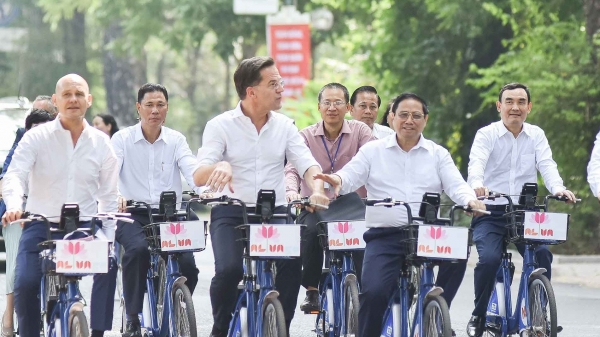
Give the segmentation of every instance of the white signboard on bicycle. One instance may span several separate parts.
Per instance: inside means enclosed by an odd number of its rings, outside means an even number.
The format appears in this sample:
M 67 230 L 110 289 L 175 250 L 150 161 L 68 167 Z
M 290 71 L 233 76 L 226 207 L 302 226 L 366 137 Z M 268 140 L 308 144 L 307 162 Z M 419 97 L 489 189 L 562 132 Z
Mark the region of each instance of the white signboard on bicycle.
M 67 274 L 85 274 L 108 273 L 108 260 L 109 256 L 108 241 L 101 241 L 97 240 L 93 241 L 73 240 L 56 240 L 56 272 Z
M 279 257 L 300 257 L 300 226 L 290 225 L 267 225 L 250 225 L 250 256 Z
M 568 223 L 569 219 L 569 214 L 563 213 L 531 212 L 524 212 L 524 238 L 529 239 L 536 239 L 542 241 L 565 241 L 567 238 Z
M 170 222 L 160 223 L 161 247 L 161 251 L 188 251 L 201 249 L 205 249 L 205 238 L 203 234 L 204 227 L 204 223 L 201 219 L 196 221 L 192 221 Z
M 417 247 L 417 254 L 418 256 L 442 259 L 467 259 L 468 255 L 468 247 L 469 229 L 462 227 L 441 226 L 429 225 L 420 225 L 419 229 Z
M 344 250 L 365 249 L 366 244 L 363 238 L 363 234 L 367 229 L 365 221 L 339 221 L 335 222 L 327 222 L 328 230 L 328 245 L 330 250 Z

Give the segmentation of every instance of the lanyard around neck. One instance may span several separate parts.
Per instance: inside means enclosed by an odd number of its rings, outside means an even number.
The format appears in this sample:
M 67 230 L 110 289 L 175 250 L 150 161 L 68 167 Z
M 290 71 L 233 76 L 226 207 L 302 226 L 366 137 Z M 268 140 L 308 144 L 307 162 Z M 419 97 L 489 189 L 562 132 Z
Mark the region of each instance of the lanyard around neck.
M 328 156 L 329 160 L 331 164 L 331 173 L 334 173 L 334 164 L 336 160 L 344 134 L 342 133 L 339 138 L 339 139 L 336 151 L 333 157 L 333 159 L 330 152 L 327 146 L 325 140 L 325 138 L 322 134 L 321 137 L 322 141 Z

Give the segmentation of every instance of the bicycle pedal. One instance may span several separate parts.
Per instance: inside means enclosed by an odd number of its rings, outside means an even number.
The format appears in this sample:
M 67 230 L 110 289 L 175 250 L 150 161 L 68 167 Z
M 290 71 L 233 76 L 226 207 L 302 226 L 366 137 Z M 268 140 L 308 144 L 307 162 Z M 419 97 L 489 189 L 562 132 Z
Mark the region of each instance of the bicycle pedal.
M 557 333 L 559 333 L 563 331 L 563 327 L 561 326 L 557 326 Z
M 238 290 L 244 290 L 245 287 L 244 284 L 238 284 L 237 287 Z

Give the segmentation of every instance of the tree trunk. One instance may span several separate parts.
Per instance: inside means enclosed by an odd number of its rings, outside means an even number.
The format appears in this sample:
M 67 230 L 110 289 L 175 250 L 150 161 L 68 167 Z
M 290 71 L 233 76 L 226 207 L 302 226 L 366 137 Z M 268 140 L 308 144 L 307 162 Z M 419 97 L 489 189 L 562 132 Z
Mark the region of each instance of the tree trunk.
M 85 14 L 79 11 L 75 11 L 72 19 L 67 20 L 63 19 L 61 23 L 63 28 L 63 44 L 65 70 L 70 73 L 74 73 L 78 74 L 90 82 L 89 73 L 87 69 L 87 58 L 85 40 L 86 29 L 85 28 Z
M 114 50 L 109 50 L 105 49 L 103 52 L 103 75 L 106 92 L 106 96 L 108 113 L 114 116 L 117 120 L 120 127 L 130 126 L 137 123 L 137 113 L 135 107 L 135 103 L 137 100 L 137 91 L 143 84 L 147 82 L 146 71 L 146 56 L 143 50 L 141 56 L 137 57 L 133 55 Z M 113 23 L 106 28 L 104 34 L 104 46 L 108 45 L 121 37 L 123 33 L 122 27 L 118 23 Z

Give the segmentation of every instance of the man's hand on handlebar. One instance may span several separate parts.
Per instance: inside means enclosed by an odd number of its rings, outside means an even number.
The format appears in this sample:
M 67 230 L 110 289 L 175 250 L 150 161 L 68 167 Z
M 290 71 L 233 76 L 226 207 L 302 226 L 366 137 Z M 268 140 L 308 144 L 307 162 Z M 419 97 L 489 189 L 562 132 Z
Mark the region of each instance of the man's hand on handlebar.
M 299 200 L 302 198 L 300 194 L 297 192 L 293 191 L 289 191 L 287 192 L 286 193 L 286 202 L 290 203 L 290 202 L 295 200 Z M 300 207 L 302 207 L 301 205 Z
M 486 211 L 486 204 L 479 200 L 472 200 L 470 201 L 469 201 L 468 205 L 472 210 L 473 208 L 473 214 L 476 216 L 478 216 L 483 214 L 485 214 L 478 211 Z
M 127 201 L 123 196 L 119 195 L 117 201 L 118 211 L 123 213 L 127 211 Z
M 480 188 L 475 188 L 474 190 L 477 197 L 485 197 L 489 196 L 489 189 L 486 187 L 478 187 Z
M 566 198 L 567 199 L 567 203 L 576 203 L 577 200 L 573 192 L 572 192 L 568 190 L 564 190 L 553 194 L 556 196 L 562 196 Z
M 330 202 L 328 197 L 323 193 L 319 192 L 316 192 L 311 195 L 309 199 L 311 204 L 316 206 L 307 206 L 307 210 L 310 212 L 315 212 L 313 211 L 318 210 L 325 209 L 325 207 L 320 207 L 323 206 L 328 206 Z
M 12 210 L 10 211 L 6 211 L 4 215 L 2 217 L 2 223 L 4 227 L 8 226 L 10 223 L 21 219 L 23 212 L 22 210 Z M 25 223 L 21 223 L 21 227 L 23 227 Z

